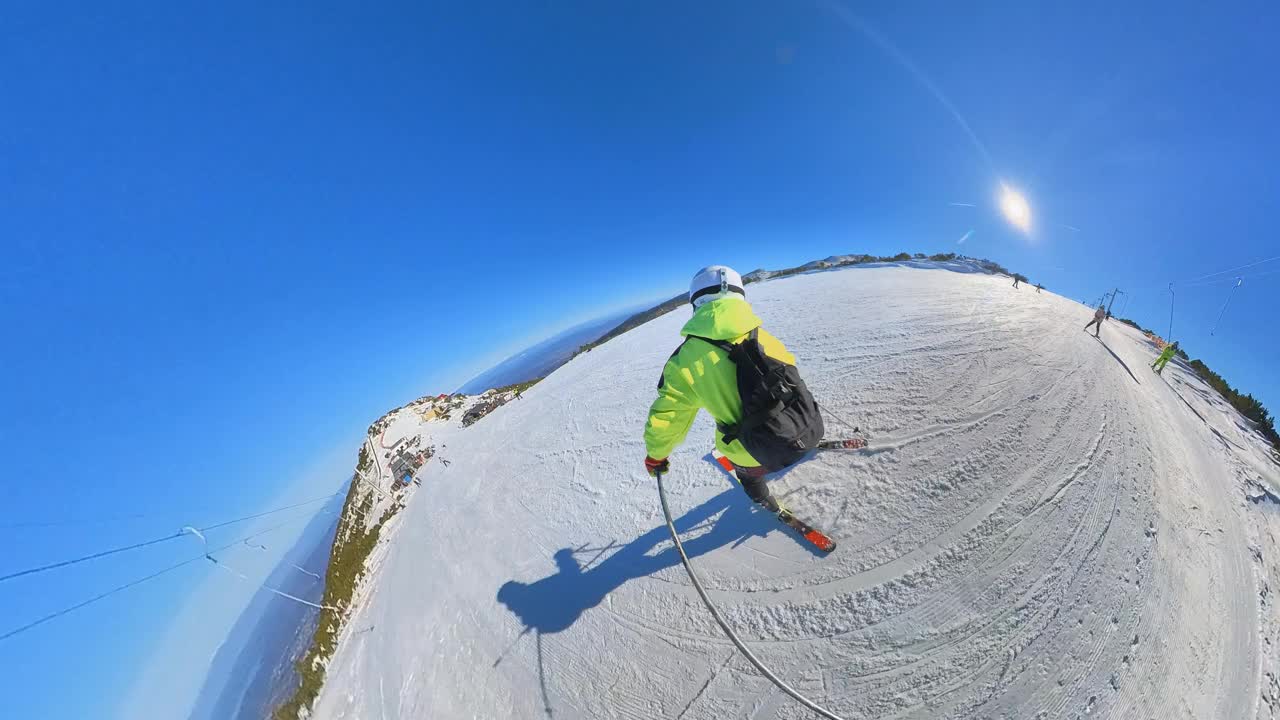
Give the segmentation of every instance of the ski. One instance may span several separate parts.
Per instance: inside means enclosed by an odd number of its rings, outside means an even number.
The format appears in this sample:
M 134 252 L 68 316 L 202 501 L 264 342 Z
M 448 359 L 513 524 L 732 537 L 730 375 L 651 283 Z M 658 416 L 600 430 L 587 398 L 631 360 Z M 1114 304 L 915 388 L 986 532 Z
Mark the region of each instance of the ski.
M 823 533 L 796 517 L 788 509 L 783 509 L 776 515 L 780 521 L 800 534 L 802 538 L 823 552 L 830 553 L 836 548 L 836 543 Z
M 713 451 L 712 456 L 717 464 L 727 473 L 731 476 L 734 476 L 735 469 L 731 461 L 726 456 L 722 455 L 717 451 Z
M 816 447 L 819 450 L 848 450 L 861 449 L 867 447 L 867 441 L 865 438 L 855 437 L 854 438 L 827 440 L 823 440 L 818 443 Z
M 831 553 L 835 548 L 837 544 L 824 533 L 798 518 L 788 509 L 784 508 L 774 515 L 781 523 L 794 530 L 806 541 L 825 553 Z M 714 449 L 711 454 L 711 459 L 732 477 L 735 471 L 731 461 Z M 866 441 L 862 441 L 864 446 Z

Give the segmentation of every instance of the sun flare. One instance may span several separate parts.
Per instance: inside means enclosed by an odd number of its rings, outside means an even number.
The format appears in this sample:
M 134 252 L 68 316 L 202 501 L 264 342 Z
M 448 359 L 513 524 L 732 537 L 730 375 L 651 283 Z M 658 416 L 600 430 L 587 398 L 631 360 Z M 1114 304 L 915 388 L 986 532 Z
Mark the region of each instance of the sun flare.
M 1030 207 L 1026 198 L 1019 192 L 1006 184 L 1002 184 L 998 200 L 1001 212 L 1008 222 L 1023 232 L 1029 232 L 1032 220 Z

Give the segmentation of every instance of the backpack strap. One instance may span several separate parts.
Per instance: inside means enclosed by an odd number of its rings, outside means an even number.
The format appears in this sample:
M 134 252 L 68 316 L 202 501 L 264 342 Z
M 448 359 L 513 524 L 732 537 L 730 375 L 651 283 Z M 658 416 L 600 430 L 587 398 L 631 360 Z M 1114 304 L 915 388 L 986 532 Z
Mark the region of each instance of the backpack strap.
M 735 348 L 739 347 L 739 345 L 725 340 L 716 340 L 702 336 L 694 335 L 691 334 L 686 336 L 686 341 L 689 339 L 697 339 L 712 345 L 729 353 L 733 353 Z M 759 328 L 757 327 L 749 331 L 742 342 L 749 340 L 758 341 L 758 334 Z
M 691 334 L 686 336 L 685 343 L 690 339 L 697 339 L 723 350 L 728 353 L 732 353 L 734 346 L 732 343 L 722 340 L 716 340 L 701 336 Z
M 722 340 L 716 340 L 702 336 L 694 335 L 687 335 L 685 342 L 691 339 L 697 339 L 702 341 L 725 352 L 727 357 L 731 359 L 734 354 L 735 344 Z M 723 435 L 725 444 L 732 443 L 736 438 L 739 431 L 739 426 L 735 425 L 730 425 L 717 421 L 717 427 Z
M 717 340 L 695 335 L 688 335 L 685 339 L 696 338 L 726 352 L 728 358 L 740 367 L 745 363 L 753 368 L 758 378 L 762 379 L 768 371 L 768 367 L 762 367 L 742 345 L 749 341 L 758 341 L 758 328 L 753 328 L 742 342 L 737 344 L 722 340 Z M 782 402 L 777 403 L 766 411 L 748 414 L 744 399 L 743 418 L 736 424 L 717 423 L 717 427 L 722 434 L 726 444 L 731 443 L 749 430 L 763 423 Z
M 758 334 L 759 328 L 753 328 L 746 336 L 742 342 L 737 344 L 721 340 L 714 340 L 700 336 L 688 335 L 685 339 L 696 338 L 725 351 L 737 363 L 744 360 L 750 363 L 755 369 L 758 375 L 763 376 L 768 372 L 768 368 L 760 363 L 742 347 L 748 341 L 758 342 Z

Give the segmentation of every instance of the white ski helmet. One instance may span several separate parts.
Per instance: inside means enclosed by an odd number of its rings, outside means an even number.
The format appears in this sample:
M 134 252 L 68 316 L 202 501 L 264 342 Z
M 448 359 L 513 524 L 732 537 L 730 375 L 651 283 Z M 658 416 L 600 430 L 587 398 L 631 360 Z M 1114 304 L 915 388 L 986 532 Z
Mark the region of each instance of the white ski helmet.
M 689 291 L 689 300 L 695 309 L 707 302 L 725 297 L 735 292 L 745 298 L 744 284 L 739 273 L 726 266 L 714 265 L 702 269 L 696 273 L 690 284 Z

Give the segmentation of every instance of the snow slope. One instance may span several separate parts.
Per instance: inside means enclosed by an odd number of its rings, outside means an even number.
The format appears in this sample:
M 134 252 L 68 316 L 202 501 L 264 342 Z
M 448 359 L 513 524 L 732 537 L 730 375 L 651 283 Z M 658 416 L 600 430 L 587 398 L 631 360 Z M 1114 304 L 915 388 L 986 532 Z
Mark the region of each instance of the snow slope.
M 1266 718 L 1277 712 L 1276 616 L 1269 587 L 1280 577 L 1280 509 L 1260 489 L 1280 489 L 1280 470 L 1248 425 L 1187 370 L 1171 363 L 1162 379 L 1147 369 L 1155 351 L 1138 332 L 1111 321 L 1099 341 L 1081 331 L 1092 311 L 1055 295 L 1010 287 L 1007 277 L 880 265 L 800 275 L 750 286 L 750 298 L 769 329 L 791 346 L 818 401 L 870 433 L 869 451 L 819 455 L 773 480 L 774 493 L 839 540 L 837 552 L 820 558 L 759 512 L 708 458 L 712 425 L 704 415 L 673 459 L 669 490 L 687 548 L 724 613 L 763 660 L 799 689 L 846 718 L 1069 718 L 1073 717 Z M 577 357 L 526 393 L 469 428 L 440 427 L 431 438 L 452 463 L 431 462 L 422 473 L 423 486 L 399 517 L 351 626 L 373 630 L 346 635 L 333 658 L 317 718 L 798 718 L 811 716 L 756 673 L 722 635 L 698 600 L 668 540 L 652 482 L 641 470 L 641 430 L 658 374 L 689 312 L 680 309 Z

